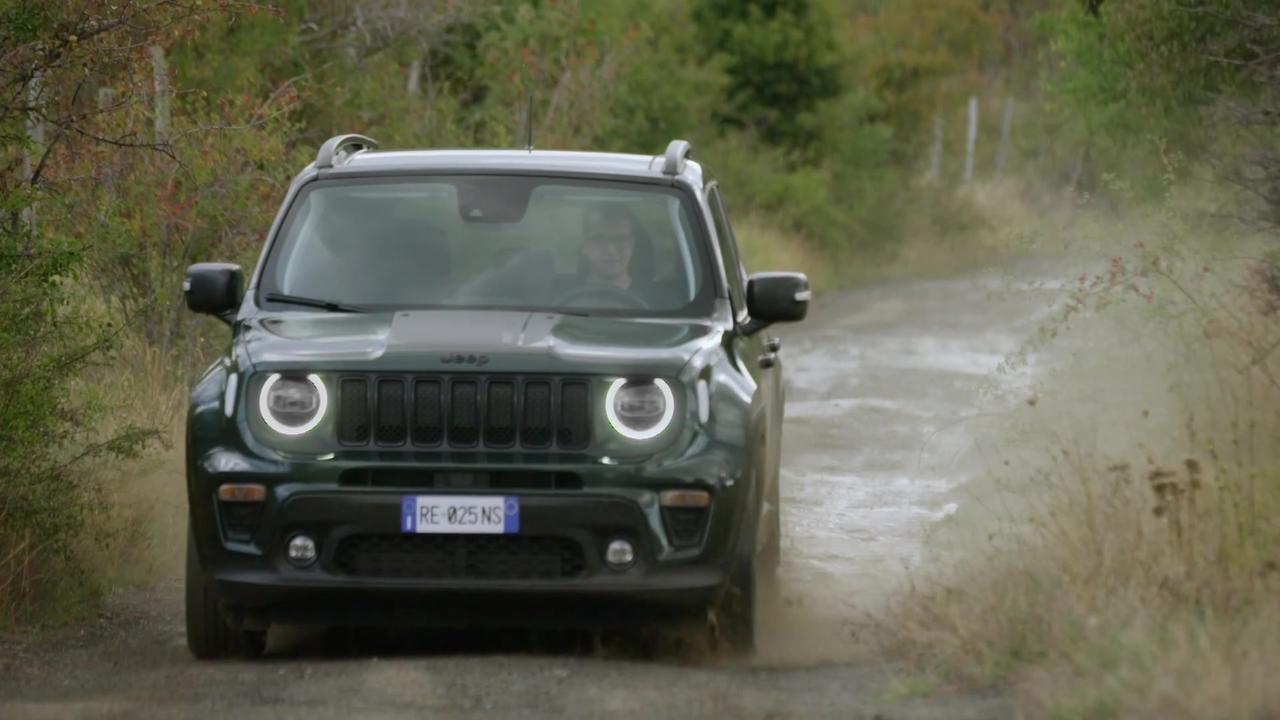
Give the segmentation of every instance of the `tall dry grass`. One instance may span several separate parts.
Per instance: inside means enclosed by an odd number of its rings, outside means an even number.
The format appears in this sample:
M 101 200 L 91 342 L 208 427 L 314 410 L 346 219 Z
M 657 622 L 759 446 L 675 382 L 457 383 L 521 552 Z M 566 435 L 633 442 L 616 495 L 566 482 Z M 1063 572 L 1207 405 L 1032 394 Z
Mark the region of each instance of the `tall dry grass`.
M 24 506 L 28 512 L 68 513 L 53 535 L 29 518 L 0 517 L 0 632 L 28 623 L 55 624 L 79 618 L 96 607 L 95 600 L 119 585 L 138 585 L 178 572 L 186 519 L 185 488 L 178 423 L 186 395 L 191 362 L 157 349 L 138 332 L 125 332 L 110 352 L 78 376 L 67 388 L 80 407 L 106 409 L 92 412 L 95 422 L 85 438 L 90 451 L 71 450 L 59 475 L 32 481 L 56 484 L 39 496 L 45 504 Z M 98 452 L 131 428 L 145 428 L 148 435 L 134 453 Z
M 180 574 L 186 529 L 187 511 L 184 459 L 185 408 L 191 381 L 198 373 L 189 354 L 162 350 L 137 333 L 125 337 L 111 362 L 86 376 L 85 382 L 102 388 L 104 403 L 113 408 L 106 422 L 108 432 L 112 426 L 145 426 L 156 430 L 156 438 L 144 455 L 99 463 L 90 469 L 102 511 L 93 517 L 91 525 L 76 544 L 78 559 L 93 570 L 95 581 L 104 588 L 143 584 Z
M 1030 715 L 1060 717 L 1272 717 L 1280 712 L 1280 602 L 1280 327 L 1275 258 L 1265 253 L 1273 238 L 1188 220 L 1189 215 L 1166 205 L 1145 218 L 1095 223 L 1096 248 L 1123 237 L 1129 248 L 1070 284 L 1059 314 L 1027 354 L 1063 358 L 1011 421 L 1009 454 L 968 512 L 986 515 L 937 534 L 942 570 L 913 582 L 883 619 L 885 647 L 928 673 L 965 685 L 1012 685 L 1021 693 Z

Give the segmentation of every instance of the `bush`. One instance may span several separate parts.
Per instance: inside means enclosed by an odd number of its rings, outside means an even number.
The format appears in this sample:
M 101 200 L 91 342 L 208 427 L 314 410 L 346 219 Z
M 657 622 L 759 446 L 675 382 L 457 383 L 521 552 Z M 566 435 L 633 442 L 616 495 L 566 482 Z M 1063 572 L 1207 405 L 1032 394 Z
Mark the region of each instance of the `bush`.
M 150 274 L 180 247 L 172 236 L 148 244 L 146 253 L 135 244 L 165 232 L 166 220 L 155 215 L 155 184 L 129 185 L 157 167 L 147 161 L 171 150 L 162 122 L 135 122 L 161 103 L 146 103 L 154 78 L 149 61 L 134 51 L 182 32 L 206 16 L 198 3 L 92 2 L 34 3 L 11 0 L 0 5 L 0 33 L 6 41 L 6 64 L 0 71 L 0 82 L 11 101 L 0 106 L 0 419 L 0 623 L 16 622 L 71 606 L 93 585 L 77 556 L 76 538 L 92 533 L 113 509 L 103 505 L 91 460 L 135 457 L 159 435 L 150 418 L 136 424 L 125 418 L 105 419 L 114 402 L 107 365 L 112 347 L 138 333 L 153 340 L 152 330 L 170 326 L 156 306 L 176 306 L 176 277 L 166 277 L 167 298 Z M 128 207 L 139 215 L 134 225 L 120 223 L 119 195 L 130 195 Z

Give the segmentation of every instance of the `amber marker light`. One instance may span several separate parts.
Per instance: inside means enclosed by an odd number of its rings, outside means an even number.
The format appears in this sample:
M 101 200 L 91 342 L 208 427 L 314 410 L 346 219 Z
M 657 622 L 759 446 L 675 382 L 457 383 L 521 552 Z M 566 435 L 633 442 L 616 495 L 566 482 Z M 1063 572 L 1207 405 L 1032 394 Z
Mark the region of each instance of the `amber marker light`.
M 219 486 L 217 494 L 219 500 L 225 502 L 245 503 L 250 502 L 263 502 L 266 498 L 266 489 L 264 485 L 253 483 L 230 483 Z
M 682 490 L 667 490 L 660 493 L 659 499 L 661 507 L 690 508 L 704 508 L 710 506 L 710 493 L 703 490 Z

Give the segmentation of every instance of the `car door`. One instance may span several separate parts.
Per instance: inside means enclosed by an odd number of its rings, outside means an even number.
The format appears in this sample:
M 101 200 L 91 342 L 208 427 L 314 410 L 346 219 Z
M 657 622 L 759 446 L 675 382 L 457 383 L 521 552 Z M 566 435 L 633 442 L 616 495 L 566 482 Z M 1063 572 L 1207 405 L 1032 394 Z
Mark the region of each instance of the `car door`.
M 776 517 L 778 501 L 777 472 L 780 443 L 781 399 L 780 375 L 781 365 L 764 332 L 747 335 L 740 331 L 750 320 L 746 304 L 747 273 L 741 258 L 719 185 L 714 182 L 708 190 L 708 198 L 738 332 L 733 333 L 730 350 L 740 371 L 752 378 L 755 388 L 752 403 L 752 424 L 748 440 L 756 479 L 759 484 L 757 507 Z M 768 533 L 757 533 L 757 543 L 765 538 Z

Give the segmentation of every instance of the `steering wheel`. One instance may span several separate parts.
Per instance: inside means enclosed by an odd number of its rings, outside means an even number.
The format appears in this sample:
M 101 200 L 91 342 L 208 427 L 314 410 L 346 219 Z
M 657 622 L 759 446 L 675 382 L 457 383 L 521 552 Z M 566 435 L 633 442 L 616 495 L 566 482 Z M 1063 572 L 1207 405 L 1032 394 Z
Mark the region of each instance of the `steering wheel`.
M 573 289 L 561 295 L 557 300 L 557 304 L 573 307 L 575 306 L 613 308 L 620 307 L 630 309 L 647 309 L 648 305 L 633 293 L 627 290 L 612 285 L 600 284 L 592 284 Z M 601 302 L 582 303 L 583 300 L 596 300 Z

